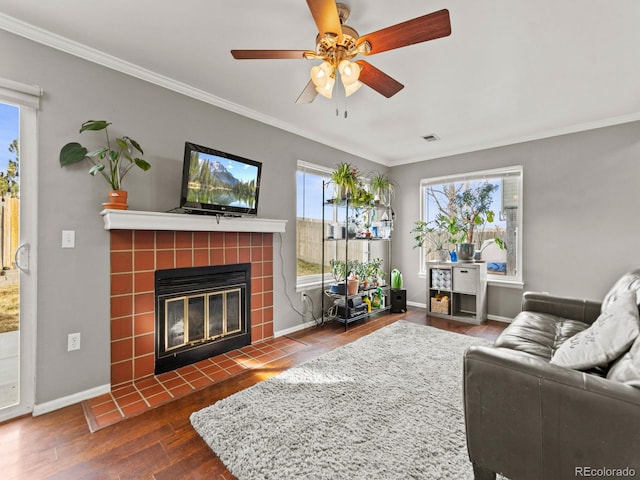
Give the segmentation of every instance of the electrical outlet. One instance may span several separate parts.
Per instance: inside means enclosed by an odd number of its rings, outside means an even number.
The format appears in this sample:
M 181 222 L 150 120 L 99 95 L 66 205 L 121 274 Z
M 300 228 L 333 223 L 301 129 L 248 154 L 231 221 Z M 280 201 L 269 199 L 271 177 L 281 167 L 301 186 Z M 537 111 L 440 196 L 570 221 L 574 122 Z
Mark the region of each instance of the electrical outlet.
M 78 333 L 74 333 L 68 334 L 68 351 L 71 351 L 80 350 L 81 339 L 81 335 L 80 332 L 76 332 Z
M 304 290 L 301 294 L 301 301 L 304 302 L 305 302 L 305 300 L 307 296 L 306 290 L 305 292 Z

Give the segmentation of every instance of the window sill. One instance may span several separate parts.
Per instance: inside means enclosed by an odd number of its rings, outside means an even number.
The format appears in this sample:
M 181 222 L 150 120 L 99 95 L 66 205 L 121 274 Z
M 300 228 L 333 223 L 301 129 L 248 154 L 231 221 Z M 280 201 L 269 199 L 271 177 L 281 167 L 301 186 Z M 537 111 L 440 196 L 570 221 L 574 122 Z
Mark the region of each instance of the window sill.
M 488 278 L 487 282 L 488 286 L 493 286 L 507 288 L 520 289 L 524 289 L 524 283 L 519 280 L 504 280 L 500 279 Z
M 300 293 L 304 291 L 314 290 L 315 289 L 320 289 L 322 286 L 322 280 L 313 280 L 315 281 L 302 282 L 296 284 L 296 293 Z M 331 283 L 329 279 L 325 279 L 325 284 Z

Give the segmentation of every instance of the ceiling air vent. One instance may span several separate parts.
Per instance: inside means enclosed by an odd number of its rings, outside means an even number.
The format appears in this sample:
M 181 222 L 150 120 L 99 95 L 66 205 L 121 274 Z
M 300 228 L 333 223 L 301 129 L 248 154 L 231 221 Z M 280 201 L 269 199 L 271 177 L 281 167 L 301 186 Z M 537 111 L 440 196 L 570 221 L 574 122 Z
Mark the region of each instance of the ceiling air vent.
M 422 137 L 425 141 L 429 142 L 433 142 L 439 140 L 439 138 L 437 135 L 433 134 L 429 134 Z

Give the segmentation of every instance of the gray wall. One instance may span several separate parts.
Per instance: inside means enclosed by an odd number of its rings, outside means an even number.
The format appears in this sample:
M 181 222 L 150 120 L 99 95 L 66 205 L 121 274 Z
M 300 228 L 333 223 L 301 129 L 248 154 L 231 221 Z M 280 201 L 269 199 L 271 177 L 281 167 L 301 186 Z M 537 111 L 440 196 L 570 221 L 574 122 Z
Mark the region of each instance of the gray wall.
M 638 187 L 640 180 L 640 122 L 626 124 L 396 167 L 391 168 L 391 175 L 402 187 L 395 205 L 397 220 L 394 232 L 393 254 L 396 265 L 402 270 L 409 301 L 425 303 L 425 279 L 418 278 L 419 252 L 411 249 L 410 229 L 419 217 L 419 179 L 515 165 L 523 165 L 524 186 L 523 211 L 523 255 L 524 289 L 600 300 L 613 282 L 626 271 L 640 267 L 640 252 L 636 248 L 640 234 Z M 488 314 L 512 318 L 519 310 L 522 289 L 491 286 L 488 292 Z
M 295 279 L 295 172 L 297 159 L 328 166 L 349 160 L 367 172 L 380 166 L 323 145 L 181 95 L 4 32 L 0 31 L 3 55 L 0 76 L 28 84 L 39 84 L 45 91 L 39 114 L 38 292 L 36 405 L 110 383 L 109 310 L 109 237 L 99 214 L 107 189 L 106 181 L 89 176 L 86 164 L 63 169 L 58 164 L 58 151 L 68 141 L 78 141 L 89 146 L 92 136 L 99 138 L 98 133 L 77 134 L 80 124 L 89 119 L 105 119 L 113 122 L 112 134 L 128 134 L 140 143 L 153 167 L 148 173 L 134 172 L 124 180 L 131 209 L 165 211 L 178 206 L 184 142 L 189 141 L 263 161 L 262 187 L 259 208 L 259 216 L 288 220 L 287 231 L 282 237 L 283 266 L 279 254 L 281 239 L 274 236 L 274 314 L 276 331 L 301 325 L 303 319 L 291 308 L 285 295 L 283 277 Z M 82 333 L 82 350 L 75 352 L 66 352 L 66 334 L 77 331 Z M 62 229 L 76 231 L 76 248 L 63 250 L 60 245 Z M 302 307 L 293 282 L 288 282 L 289 295 L 298 309 Z
M 0 30 L 3 54 L 0 76 L 29 84 L 39 84 L 46 92 L 39 115 L 38 291 L 36 404 L 44 403 L 110 382 L 109 319 L 109 238 L 99 214 L 107 186 L 102 180 L 89 177 L 86 166 L 60 169 L 57 158 L 61 145 L 72 140 L 88 141 L 92 134 L 78 135 L 78 128 L 84 120 L 103 118 L 114 122 L 113 133 L 128 134 L 139 141 L 153 167 L 149 173 L 135 172 L 125 181 L 132 209 L 165 211 L 178 205 L 183 143 L 187 140 L 263 161 L 263 185 L 259 213 L 262 217 L 288 219 L 288 229 L 282 237 L 283 264 L 280 259 L 280 238 L 275 237 L 274 274 L 275 331 L 284 330 L 301 324 L 302 320 L 289 304 L 287 292 L 297 308 L 301 307 L 295 288 L 295 172 L 297 159 L 329 166 L 341 161 L 351 161 L 365 171 L 384 167 L 82 60 Z M 617 276 L 640 263 L 634 247 L 640 233 L 635 192 L 640 176 L 640 123 L 635 123 L 393 168 L 392 175 L 402 185 L 396 203 L 397 221 L 394 233 L 394 265 L 403 271 L 409 300 L 424 303 L 424 281 L 417 278 L 418 252 L 410 248 L 409 231 L 418 214 L 419 178 L 519 164 L 524 165 L 524 248 L 525 288 L 599 299 Z M 491 287 L 489 294 L 489 313 L 511 317 L 517 310 L 522 290 Z M 67 333 L 82 332 L 82 349 L 78 352 L 66 352 Z M 76 230 L 76 249 L 60 249 L 61 230 Z M 283 275 L 290 279 L 285 293 Z

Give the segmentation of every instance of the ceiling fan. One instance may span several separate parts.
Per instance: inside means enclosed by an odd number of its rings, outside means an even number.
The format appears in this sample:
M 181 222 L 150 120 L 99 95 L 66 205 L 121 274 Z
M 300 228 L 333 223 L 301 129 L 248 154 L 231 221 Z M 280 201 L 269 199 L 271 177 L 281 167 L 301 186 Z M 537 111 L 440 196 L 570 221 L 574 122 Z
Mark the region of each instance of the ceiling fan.
M 451 35 L 449 11 L 445 9 L 421 16 L 362 36 L 353 28 L 345 24 L 350 14 L 350 7 L 332 0 L 306 0 L 319 32 L 316 38 L 316 50 L 230 50 L 233 57 L 240 60 L 255 59 L 320 59 L 322 63 L 311 68 L 311 79 L 296 101 L 299 104 L 312 102 L 318 93 L 330 99 L 338 72 L 347 97 L 364 84 L 388 98 L 399 92 L 405 86 L 364 60 L 351 61 L 358 55 L 367 56 Z

